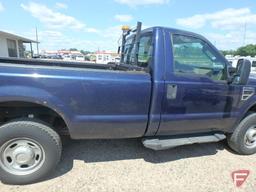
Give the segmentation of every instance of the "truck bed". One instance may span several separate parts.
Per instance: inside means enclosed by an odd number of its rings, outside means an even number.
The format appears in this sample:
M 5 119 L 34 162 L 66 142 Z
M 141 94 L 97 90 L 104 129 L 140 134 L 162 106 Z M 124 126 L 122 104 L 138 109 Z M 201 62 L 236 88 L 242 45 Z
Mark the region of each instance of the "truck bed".
M 103 65 L 83 63 L 55 61 L 43 61 L 35 59 L 5 59 L 0 59 L 0 103 L 9 102 L 20 102 L 31 103 L 47 107 L 60 114 L 68 127 L 71 138 L 81 139 L 90 138 L 121 138 L 140 137 L 144 135 L 147 127 L 152 84 L 150 74 L 144 71 L 131 70 L 114 68 L 110 65 Z
M 44 66 L 63 67 L 81 68 L 98 69 L 113 69 L 117 66 L 114 64 L 99 64 L 84 62 L 65 61 L 60 60 L 60 61 L 55 60 L 51 60 L 33 59 L 13 58 L 1 57 L 0 57 L 0 63 L 15 64 L 31 65 L 38 66 Z

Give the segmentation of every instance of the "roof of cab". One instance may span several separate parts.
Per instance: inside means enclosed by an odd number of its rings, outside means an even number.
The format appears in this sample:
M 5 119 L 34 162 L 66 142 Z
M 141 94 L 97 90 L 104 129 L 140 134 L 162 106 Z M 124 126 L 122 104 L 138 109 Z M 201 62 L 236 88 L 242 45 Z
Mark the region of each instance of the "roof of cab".
M 208 41 L 205 37 L 199 34 L 192 32 L 184 30 L 173 28 L 166 27 L 160 26 L 154 26 L 156 27 L 152 27 L 142 30 L 142 33 L 147 32 L 153 31 L 154 29 L 158 29 L 166 31 L 169 31 L 171 33 L 175 33 L 187 35 L 192 36 L 199 37 L 203 39 Z

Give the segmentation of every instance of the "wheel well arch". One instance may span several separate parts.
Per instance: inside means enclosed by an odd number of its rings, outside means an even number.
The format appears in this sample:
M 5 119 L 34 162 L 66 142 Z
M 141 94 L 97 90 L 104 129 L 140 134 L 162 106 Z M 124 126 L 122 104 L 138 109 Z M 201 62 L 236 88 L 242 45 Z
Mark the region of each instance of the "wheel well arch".
M 247 111 L 247 113 L 251 111 L 252 112 L 256 112 L 256 103 L 252 105 Z
M 29 101 L 20 101 L 16 100 L 14 101 L 4 101 L 0 102 L 0 124 L 3 124 L 9 121 L 20 118 L 28 118 L 37 119 L 42 121 L 50 125 L 55 131 L 61 135 L 69 135 L 69 131 L 67 122 L 66 122 L 64 117 L 57 111 L 48 106 L 43 105 L 43 104 L 31 102 Z
M 247 115 L 248 117 L 248 114 L 255 113 L 256 113 L 256 102 L 254 103 L 253 103 L 246 108 L 243 112 L 239 122 L 243 120 Z

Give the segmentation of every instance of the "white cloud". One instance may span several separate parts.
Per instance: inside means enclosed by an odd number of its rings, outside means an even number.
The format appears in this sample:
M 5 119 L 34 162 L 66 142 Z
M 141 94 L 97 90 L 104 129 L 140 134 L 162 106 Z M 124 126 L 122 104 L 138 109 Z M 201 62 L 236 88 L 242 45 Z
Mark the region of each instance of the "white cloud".
M 68 5 L 60 2 L 58 2 L 54 5 L 58 8 L 61 9 L 67 9 L 68 7 Z
M 94 28 L 87 28 L 86 27 L 85 32 L 94 33 L 99 33 L 100 31 L 98 29 Z
M 215 28 L 232 29 L 234 29 L 240 27 L 244 27 L 246 25 L 255 25 L 256 23 L 256 14 L 247 14 L 249 15 L 245 15 L 236 17 L 231 17 L 228 19 L 226 19 L 214 21 L 210 24 Z
M 201 16 L 203 15 L 194 15 L 194 16 L 187 18 L 183 18 L 177 19 L 176 23 L 181 26 L 195 28 L 200 28 L 204 26 L 206 21 L 207 20 L 203 17 Z
M 84 36 L 69 35 L 67 34 L 63 31 L 53 30 L 55 29 L 41 30 L 39 28 L 38 32 L 39 42 L 40 42 L 39 47 L 40 50 L 58 50 L 63 49 L 76 48 L 80 50 L 84 50 L 95 51 L 99 49 L 102 50 L 110 50 L 117 51 L 118 43 L 118 39 L 120 36 L 122 34 L 117 32 L 121 31 L 119 26 L 118 29 L 120 30 L 112 31 L 115 27 L 111 27 L 106 29 L 102 29 L 102 33 L 101 33 L 97 30 L 98 33 L 96 33 L 93 39 L 83 35 Z M 29 31 L 22 34 L 21 35 L 27 37 L 35 37 L 35 30 L 33 29 Z
M 49 29 L 45 30 L 41 29 L 38 30 L 39 40 L 40 41 L 39 48 L 41 50 L 54 50 L 74 48 L 92 51 L 101 50 L 109 50 L 116 51 L 121 42 L 121 33 L 122 35 L 121 25 L 115 25 L 117 26 L 108 27 L 104 29 L 85 28 L 86 32 L 91 32 L 95 34 L 87 35 L 81 35 L 82 32 L 74 32 L 80 35 L 72 35 L 68 34 L 64 31 L 56 29 Z M 23 36 L 34 37 L 35 35 L 35 30 L 30 30 L 32 31 L 22 34 Z
M 85 24 L 73 17 L 68 15 L 63 14 L 59 12 L 56 12 L 52 10 L 46 6 L 42 4 L 31 2 L 29 4 L 25 5 L 26 4 L 21 4 L 21 7 L 26 11 L 30 12 L 32 16 L 36 18 L 48 27 L 53 28 L 69 28 L 76 29 L 80 30 L 85 28 Z
M 213 13 L 203 14 L 199 14 L 189 17 L 185 18 L 181 18 L 176 20 L 177 24 L 186 27 L 195 28 L 195 29 L 203 27 L 207 24 L 209 23 L 212 27 L 217 28 L 228 29 L 232 29 L 243 26 L 245 23 L 250 24 L 256 24 L 256 14 L 251 13 L 251 10 L 248 8 L 244 8 L 238 9 L 228 8 L 230 9 L 225 9 L 221 11 Z
M 122 26 L 120 25 L 115 26 L 109 27 L 103 30 L 102 31 L 101 35 L 106 38 L 112 38 L 116 40 L 119 38 L 117 37 L 120 37 L 122 33 L 122 29 L 121 31 Z
M 121 4 L 123 4 L 133 7 L 141 5 L 149 5 L 166 4 L 170 1 L 168 0 L 114 0 L 117 2 Z
M 96 49 L 95 45 L 94 47 L 92 41 L 88 41 L 81 39 L 77 37 L 77 38 L 73 36 L 70 37 L 59 31 L 53 30 L 38 30 L 38 35 L 40 44 L 39 45 L 39 49 L 42 50 L 53 50 L 68 49 L 74 47 L 80 49 L 93 50 L 95 49 L 96 51 Z M 31 31 L 24 34 L 24 36 L 33 36 L 35 35 L 35 31 L 33 30 L 31 30 Z
M 4 7 L 2 3 L 0 1 L 0 12 L 4 11 Z
M 129 22 L 133 19 L 132 15 L 121 14 L 117 14 L 116 16 L 115 14 L 115 19 L 121 22 Z
M 256 44 L 256 33 L 252 31 L 247 31 L 246 36 L 246 38 L 244 38 L 244 31 L 242 30 L 233 30 L 235 31 L 231 31 L 224 33 L 211 33 L 205 34 L 206 37 L 214 44 L 215 44 L 218 49 L 224 50 L 235 49 L 242 46 L 246 44 Z

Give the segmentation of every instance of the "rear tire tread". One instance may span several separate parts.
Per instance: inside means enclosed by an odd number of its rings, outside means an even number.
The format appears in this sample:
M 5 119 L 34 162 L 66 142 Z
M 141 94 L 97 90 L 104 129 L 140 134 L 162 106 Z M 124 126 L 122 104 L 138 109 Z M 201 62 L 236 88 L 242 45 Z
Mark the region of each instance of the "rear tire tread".
M 51 151 L 52 155 L 53 156 L 47 156 L 45 157 L 52 159 L 49 161 L 47 161 L 51 164 L 46 164 L 37 171 L 23 179 L 23 178 L 6 172 L 6 171 L 1 170 L 1 179 L 3 183 L 14 184 L 27 184 L 39 181 L 45 177 L 47 173 L 45 173 L 50 171 L 57 165 L 60 160 L 62 151 L 62 144 L 61 139 L 57 132 L 53 129 L 46 123 L 36 119 L 22 118 L 24 119 L 19 119 L 13 120 L 4 124 L 0 126 L 0 134 L 2 133 L 1 132 L 7 134 L 8 137 L 12 137 L 9 128 L 13 129 L 13 131 L 18 130 L 21 128 L 26 131 L 26 129 L 31 130 L 36 130 L 34 131 L 29 132 L 29 130 L 25 135 L 28 133 L 31 137 L 32 140 L 34 135 L 37 137 L 41 137 L 40 134 L 44 138 L 42 142 L 46 144 L 45 142 L 49 143 L 47 148 L 43 149 L 46 150 Z M 51 150 L 48 146 L 51 142 L 52 149 Z M 17 132 L 16 135 L 21 135 L 23 134 Z M 31 175 L 35 175 L 35 177 L 33 176 Z

